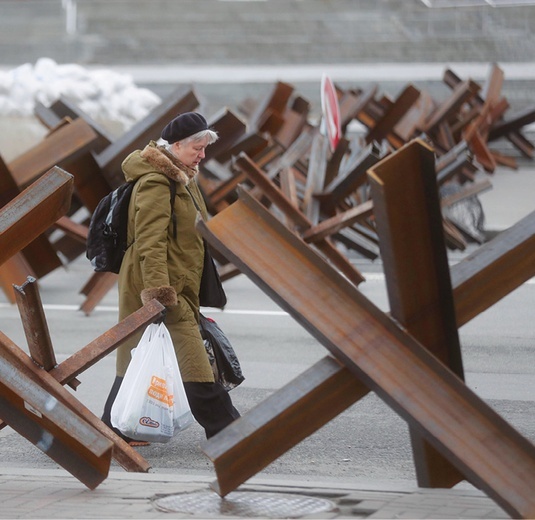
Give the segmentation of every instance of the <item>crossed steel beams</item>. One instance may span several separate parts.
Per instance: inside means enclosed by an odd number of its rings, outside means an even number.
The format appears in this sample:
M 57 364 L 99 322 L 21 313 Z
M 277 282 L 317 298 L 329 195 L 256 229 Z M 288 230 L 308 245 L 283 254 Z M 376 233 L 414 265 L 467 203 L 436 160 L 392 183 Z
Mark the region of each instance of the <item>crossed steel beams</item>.
M 16 287 L 17 300 L 32 358 L 0 331 L 0 418 L 35 445 L 91 489 L 96 488 L 107 476 L 112 455 L 126 469 L 133 471 L 148 471 L 149 465 L 138 453 L 106 426 L 61 385 L 67 383 L 76 388 L 76 376 L 110 352 L 128 337 L 161 315 L 163 306 L 154 300 L 121 322 L 59 365 L 55 366 L 55 358 L 35 280 L 31 277 L 22 287 Z M 0 210 L 0 265 L 42 233 L 68 210 L 73 187 L 73 177 L 56 166 Z
M 286 310 L 327 348 L 338 359 L 326 358 L 206 443 L 203 450 L 214 463 L 218 480 L 213 486 L 220 495 L 227 494 L 371 390 L 375 392 L 407 421 L 415 433 L 433 447 L 446 462 L 494 499 L 513 516 L 529 518 L 535 514 L 535 448 L 466 386 L 463 381 L 405 329 L 374 306 L 346 279 L 333 269 L 249 195 L 241 189 L 239 200 L 206 223 L 200 222 L 197 226 L 208 241 Z M 454 303 L 459 298 L 465 310 L 473 297 L 465 291 L 477 291 L 483 278 L 496 268 L 508 270 L 507 283 L 485 279 L 494 289 L 485 292 L 487 307 L 535 273 L 534 213 L 502 242 L 499 235 L 493 249 L 487 249 L 481 258 L 471 258 L 479 267 L 465 278 L 452 276 L 459 284 L 454 292 Z M 424 158 L 413 164 L 427 164 L 430 150 L 417 140 L 395 154 L 415 154 Z M 415 453 L 431 471 L 439 464 L 435 458 Z M 455 303 L 455 312 L 458 326 L 473 317 L 469 309 L 462 316 Z M 402 171 L 406 182 L 416 182 L 409 171 Z M 335 319 L 325 309 L 338 309 Z M 531 258 L 526 262 L 520 257 L 522 251 Z M 477 285 L 470 282 L 472 278 L 479 278 Z M 427 175 L 435 176 L 434 167 Z M 429 248 L 429 241 L 420 247 Z

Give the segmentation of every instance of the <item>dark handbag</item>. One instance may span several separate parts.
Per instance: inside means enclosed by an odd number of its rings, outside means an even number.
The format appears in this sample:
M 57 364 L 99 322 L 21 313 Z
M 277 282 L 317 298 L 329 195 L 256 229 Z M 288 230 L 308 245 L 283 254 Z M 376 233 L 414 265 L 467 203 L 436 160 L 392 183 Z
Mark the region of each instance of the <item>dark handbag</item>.
M 227 302 L 227 298 L 216 266 L 209 250 L 207 242 L 203 238 L 204 250 L 203 270 L 200 284 L 199 297 L 200 306 L 205 307 L 224 308 Z M 197 211 L 202 214 L 201 209 L 187 185 L 185 187 L 188 192 Z
M 200 313 L 200 320 L 199 327 L 212 368 L 216 382 L 221 383 L 224 388 L 229 391 L 243 382 L 244 378 L 239 361 L 234 350 L 227 337 L 213 319 L 206 317 Z
M 208 248 L 208 244 L 204 240 L 204 261 L 199 294 L 200 306 L 207 307 L 224 308 L 227 302 L 227 298 L 216 266 Z

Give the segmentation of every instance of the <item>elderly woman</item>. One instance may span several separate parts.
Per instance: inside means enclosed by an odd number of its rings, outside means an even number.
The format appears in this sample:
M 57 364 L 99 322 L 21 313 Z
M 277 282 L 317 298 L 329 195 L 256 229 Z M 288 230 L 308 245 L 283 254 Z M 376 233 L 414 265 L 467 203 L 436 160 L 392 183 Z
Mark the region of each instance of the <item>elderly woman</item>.
M 199 330 L 199 290 L 203 266 L 204 250 L 203 241 L 195 227 L 198 206 L 206 219 L 206 208 L 195 178 L 198 172 L 198 165 L 205 156 L 205 148 L 217 140 L 217 134 L 209 128 L 203 116 L 197 113 L 190 112 L 179 115 L 164 128 L 161 137 L 169 144 L 162 147 L 151 141 L 143 150 L 136 150 L 124 160 L 122 167 L 126 181 L 136 181 L 129 207 L 128 243 L 132 245 L 127 249 L 119 275 L 119 319 L 125 318 L 154 297 L 167 308 L 165 323 L 171 335 L 190 407 L 196 420 L 205 430 L 208 439 L 240 416 L 223 386 L 216 382 Z M 116 377 L 104 409 L 103 421 L 110 426 L 110 411 L 131 358 L 131 351 L 140 339 L 138 335 L 117 348 Z M 170 204 L 170 182 L 176 183 L 176 195 Z M 172 219 L 171 203 L 175 209 Z

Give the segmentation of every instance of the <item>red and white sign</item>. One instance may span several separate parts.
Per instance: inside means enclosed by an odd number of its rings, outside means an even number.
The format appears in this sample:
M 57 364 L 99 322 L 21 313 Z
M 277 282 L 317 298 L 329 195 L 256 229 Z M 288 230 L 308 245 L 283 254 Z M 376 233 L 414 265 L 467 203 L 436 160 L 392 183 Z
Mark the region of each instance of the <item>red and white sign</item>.
M 335 87 L 331 79 L 325 74 L 323 74 L 321 84 L 321 104 L 323 116 L 323 129 L 328 138 L 331 152 L 335 150 L 341 137 L 341 125 L 339 104 Z

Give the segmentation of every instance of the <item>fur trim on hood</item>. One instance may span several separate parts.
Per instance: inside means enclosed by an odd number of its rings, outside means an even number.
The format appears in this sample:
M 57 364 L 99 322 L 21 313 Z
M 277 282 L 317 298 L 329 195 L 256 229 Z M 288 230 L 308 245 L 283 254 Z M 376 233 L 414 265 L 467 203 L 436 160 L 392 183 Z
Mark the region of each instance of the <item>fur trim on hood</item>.
M 174 288 L 170 286 L 159 286 L 161 287 L 149 288 L 143 289 L 140 295 L 143 305 L 144 305 L 154 298 L 158 300 L 161 304 L 167 307 L 174 306 L 178 304 L 177 294 Z
M 153 144 L 149 144 L 140 153 L 141 157 L 145 159 L 155 168 L 171 179 L 183 185 L 187 185 L 192 178 L 198 173 L 198 169 L 188 167 L 182 163 L 170 152 L 164 146 L 156 146 Z

